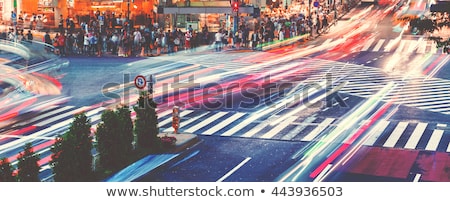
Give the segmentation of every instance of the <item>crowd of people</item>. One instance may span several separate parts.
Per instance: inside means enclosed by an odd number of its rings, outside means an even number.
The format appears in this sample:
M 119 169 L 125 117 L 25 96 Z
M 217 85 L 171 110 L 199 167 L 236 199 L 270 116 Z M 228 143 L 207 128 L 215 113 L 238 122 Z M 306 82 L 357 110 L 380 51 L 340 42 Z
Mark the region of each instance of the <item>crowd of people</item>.
M 235 33 L 225 29 L 220 29 L 214 36 L 215 51 L 219 51 L 231 48 L 235 49 L 248 48 L 256 50 L 264 44 L 278 41 L 282 41 L 299 35 L 310 34 L 310 36 L 317 35 L 327 30 L 330 24 L 337 18 L 339 13 L 343 12 L 344 6 L 345 5 L 341 4 L 330 6 L 319 6 L 310 13 L 308 12 L 307 5 L 303 2 L 299 1 L 295 1 L 287 8 L 281 7 L 273 8 L 269 8 L 261 15 L 262 17 L 253 21 L 241 17 L 237 31 Z
M 236 31 L 231 30 L 224 27 L 213 33 L 209 32 L 206 26 L 199 30 L 193 30 L 190 25 L 185 31 L 179 29 L 165 30 L 156 24 L 148 23 L 144 26 L 134 26 L 121 16 L 102 16 L 99 12 L 87 18 L 77 18 L 77 25 L 71 17 L 64 18 L 62 14 L 58 20 L 58 28 L 54 30 L 56 35 L 46 31 L 42 41 L 54 48 L 54 52 L 62 56 L 71 55 L 101 56 L 105 54 L 109 54 L 126 57 L 133 56 L 151 56 L 163 54 L 172 54 L 179 51 L 191 51 L 202 45 L 214 45 L 217 52 L 226 49 L 235 49 L 246 48 L 255 50 L 263 44 L 286 39 L 307 33 L 318 34 L 325 30 L 328 26 L 337 16 L 338 8 L 325 6 L 320 6 L 309 13 L 305 5 L 297 1 L 288 8 L 283 7 L 268 9 L 259 18 L 248 21 L 241 15 Z M 2 34 L 2 39 L 15 40 L 33 40 L 33 36 L 30 30 L 42 30 L 39 26 L 42 18 L 34 14 L 30 17 L 21 15 L 15 23 L 16 31 L 11 29 L 6 35 Z M 23 30 L 29 26 L 28 33 Z M 25 24 L 27 18 L 29 22 Z

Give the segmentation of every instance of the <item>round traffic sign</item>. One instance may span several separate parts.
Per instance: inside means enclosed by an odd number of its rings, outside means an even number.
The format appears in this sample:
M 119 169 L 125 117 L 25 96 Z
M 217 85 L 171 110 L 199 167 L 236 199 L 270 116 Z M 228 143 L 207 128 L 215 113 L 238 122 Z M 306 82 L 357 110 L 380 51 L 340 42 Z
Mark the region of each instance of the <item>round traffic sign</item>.
M 319 7 L 319 2 L 317 1 L 316 0 L 313 4 L 314 7 Z
M 139 75 L 135 77 L 134 82 L 135 86 L 139 89 L 144 89 L 146 86 L 147 82 L 144 76 L 140 75 Z

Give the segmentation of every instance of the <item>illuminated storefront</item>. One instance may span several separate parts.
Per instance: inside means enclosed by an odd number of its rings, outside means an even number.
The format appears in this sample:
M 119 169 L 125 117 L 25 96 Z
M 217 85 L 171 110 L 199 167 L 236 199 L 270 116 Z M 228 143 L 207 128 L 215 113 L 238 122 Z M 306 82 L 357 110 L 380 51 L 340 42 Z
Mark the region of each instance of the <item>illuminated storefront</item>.
M 34 13 L 44 19 L 45 19 L 45 26 L 57 26 L 59 17 L 62 14 L 64 18 L 68 17 L 73 18 L 76 16 L 93 16 L 99 11 L 102 15 L 115 14 L 116 16 L 121 15 L 126 16 L 128 10 L 129 12 L 129 17 L 133 19 L 138 16 L 145 15 L 149 17 L 153 17 L 155 16 L 153 11 L 156 0 L 0 0 L 0 9 L 2 14 L 0 17 L 0 21 L 9 21 L 11 11 L 15 11 L 18 13 L 26 13 L 28 17 Z
M 18 14 L 22 12 L 27 14 L 29 20 L 33 14 L 40 16 L 43 20 L 46 27 L 57 27 L 61 14 L 64 19 L 69 18 L 73 19 L 76 24 L 81 20 L 85 21 L 96 15 L 106 18 L 129 18 L 136 25 L 146 24 L 149 22 L 154 23 L 158 22 L 162 26 L 166 28 L 184 28 L 189 24 L 200 29 L 205 26 L 214 30 L 223 27 L 229 26 L 230 14 L 230 5 L 228 0 L 212 0 L 208 1 L 202 0 L 194 0 L 190 1 L 182 0 L 0 0 L 0 8 L 3 14 L 0 18 L 5 21 L 10 21 L 10 11 L 15 10 Z M 214 11 L 203 12 L 177 13 L 157 12 L 160 6 L 171 8 L 177 7 L 181 9 L 186 9 L 186 7 L 199 7 L 199 9 L 213 9 Z M 265 0 L 239 0 L 244 4 L 248 4 L 257 6 L 261 6 Z M 214 10 L 215 7 L 221 7 L 221 10 Z M 18 6 L 15 9 L 14 4 Z M 189 1 L 189 5 L 185 4 Z M 242 13 L 250 13 L 246 11 Z

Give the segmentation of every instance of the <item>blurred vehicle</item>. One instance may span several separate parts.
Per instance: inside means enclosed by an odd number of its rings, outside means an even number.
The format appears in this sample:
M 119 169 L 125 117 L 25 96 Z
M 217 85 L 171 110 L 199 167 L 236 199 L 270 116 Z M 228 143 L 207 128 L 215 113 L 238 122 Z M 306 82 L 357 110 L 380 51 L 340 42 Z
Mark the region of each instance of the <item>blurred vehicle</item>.
M 427 11 L 427 6 L 428 2 L 423 0 L 409 0 L 402 5 L 394 15 L 394 24 L 406 24 L 410 22 L 412 20 L 417 19 L 423 16 L 424 16 Z
M 48 107 L 58 105 L 68 101 L 68 97 L 61 95 L 61 87 L 62 87 L 56 79 L 52 80 L 53 77 L 40 73 L 34 72 L 30 73 L 21 71 L 15 68 L 4 65 L 0 65 L 0 131 L 6 127 L 10 126 L 20 121 L 26 115 L 38 113 L 48 108 Z

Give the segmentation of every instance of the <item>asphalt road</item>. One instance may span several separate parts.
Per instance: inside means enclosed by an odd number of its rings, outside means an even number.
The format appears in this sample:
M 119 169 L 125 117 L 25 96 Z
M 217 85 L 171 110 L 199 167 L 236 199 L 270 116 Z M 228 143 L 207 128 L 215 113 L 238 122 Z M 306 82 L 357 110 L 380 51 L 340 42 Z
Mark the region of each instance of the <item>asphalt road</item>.
M 194 149 L 189 157 L 143 177 L 140 181 L 306 181 L 355 181 L 359 179 L 387 181 L 409 181 L 418 171 L 414 166 L 398 169 L 404 171 L 400 177 L 368 171 L 357 173 L 359 164 L 364 166 L 366 151 L 371 148 L 380 148 L 389 151 L 414 151 L 449 152 L 449 106 L 448 56 L 439 54 L 432 43 L 418 36 L 412 36 L 400 31 L 392 23 L 390 15 L 386 15 L 379 9 L 363 12 L 366 7 L 354 10 L 327 33 L 312 41 L 294 46 L 288 46 L 264 52 L 238 51 L 214 52 L 209 50 L 148 58 L 94 57 L 69 57 L 70 66 L 65 69 L 61 78 L 62 94 L 72 98 L 62 106 L 47 109 L 16 129 L 2 133 L 6 141 L 0 149 L 2 157 L 15 156 L 24 140 L 11 139 L 11 134 L 31 137 L 33 144 L 47 162 L 52 138 L 67 129 L 72 114 L 78 111 L 87 110 L 95 126 L 100 120 L 101 112 L 112 104 L 125 103 L 134 104 L 137 93 L 133 80 L 136 75 L 154 75 L 156 79 L 154 98 L 158 103 L 160 132 L 171 132 L 171 108 L 176 105 L 182 108 L 180 132 L 198 134 L 203 141 Z M 42 178 L 48 177 L 51 173 L 48 166 L 42 172 Z M 343 163 L 347 162 L 356 162 L 350 165 Z

